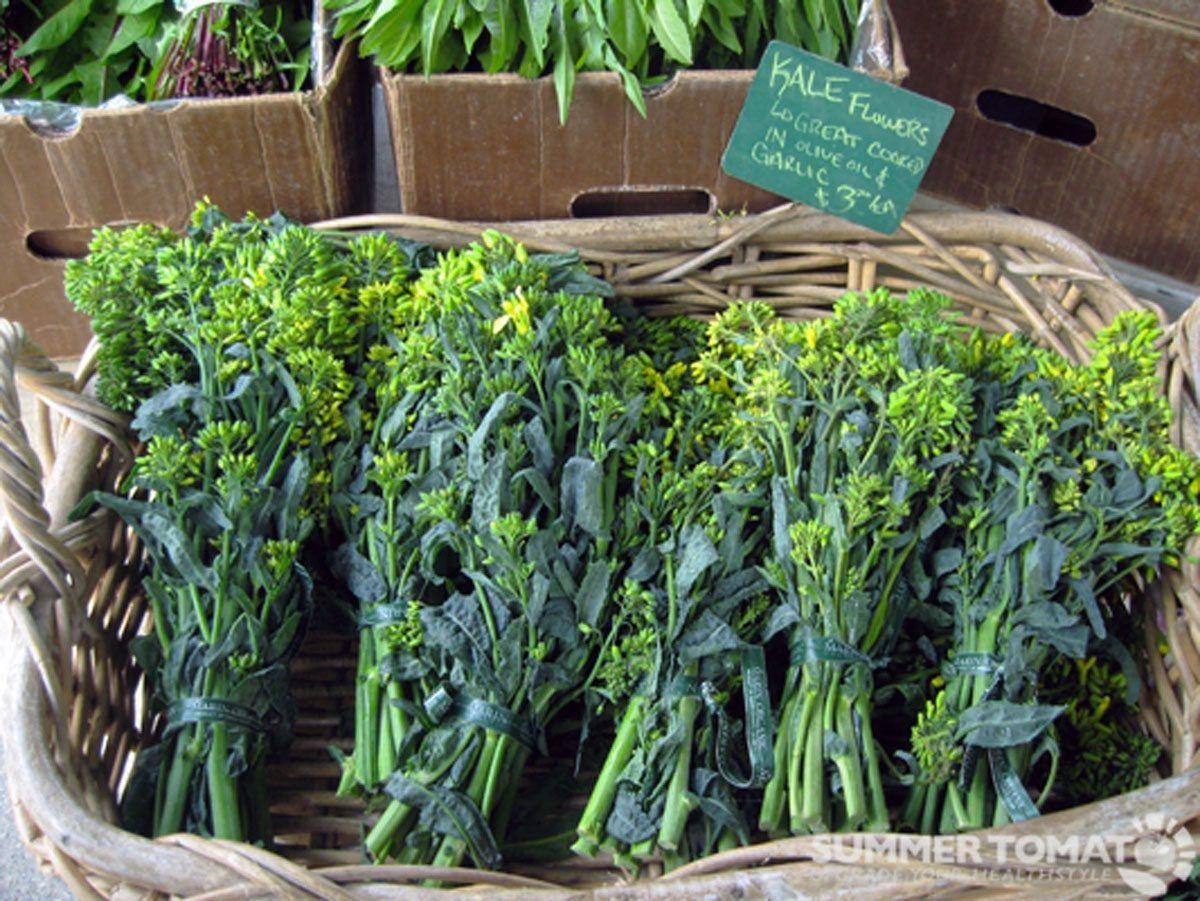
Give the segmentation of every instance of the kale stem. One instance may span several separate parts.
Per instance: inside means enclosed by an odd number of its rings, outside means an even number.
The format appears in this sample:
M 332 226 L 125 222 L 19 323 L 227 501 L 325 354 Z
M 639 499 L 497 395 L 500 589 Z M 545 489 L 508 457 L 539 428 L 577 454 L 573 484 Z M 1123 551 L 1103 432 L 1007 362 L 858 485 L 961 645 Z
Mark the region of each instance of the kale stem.
M 384 860 L 394 843 L 396 838 L 406 832 L 415 816 L 415 810 L 393 799 L 375 825 L 368 833 L 364 841 L 364 846 L 370 858 L 376 862 Z
M 668 609 L 667 642 L 674 640 L 678 611 L 678 606 L 675 589 L 675 575 L 673 558 L 671 554 L 665 554 L 664 559 L 664 567 L 666 579 L 666 587 L 668 598 Z
M 500 751 L 505 737 L 486 729 L 483 747 L 475 763 L 472 778 L 466 790 L 467 797 L 477 805 L 486 820 L 490 811 L 486 803 L 491 782 L 495 777 L 493 770 L 497 756 L 501 756 Z M 457 835 L 447 835 L 441 842 L 431 864 L 435 867 L 455 867 L 461 864 L 467 850 L 467 842 Z M 483 861 L 475 861 L 476 866 L 483 866 Z M 494 786 L 490 795 L 494 800 Z
M 399 586 L 397 581 L 398 571 L 397 548 L 395 538 L 396 534 L 395 523 L 395 502 L 392 498 L 387 504 L 386 514 L 387 584 L 393 591 Z
M 834 718 L 835 732 L 846 746 L 846 752 L 834 755 L 834 762 L 842 780 L 842 798 L 845 809 L 845 817 L 842 827 L 845 831 L 856 831 L 868 816 L 858 742 L 853 720 L 853 702 L 843 691 L 835 689 L 837 693 Z
M 382 781 L 395 770 L 396 765 L 396 748 L 399 737 L 393 733 L 393 721 L 386 702 L 381 705 L 378 732 L 379 740 L 377 760 L 377 773 Z
M 490 602 L 483 590 L 482 586 L 476 584 L 476 595 L 488 631 L 494 659 L 500 642 Z M 493 659 L 493 665 L 499 665 L 499 661 Z
M 973 776 L 966 801 L 966 816 L 965 827 L 969 829 L 983 828 L 987 820 L 987 809 L 990 793 L 990 788 L 988 776 L 988 766 L 985 759 L 980 759 Z
M 149 591 L 148 593 L 152 609 L 152 618 L 155 634 L 159 642 L 163 658 L 167 657 L 171 642 L 167 630 L 167 624 L 166 613 L 161 601 L 161 596 L 158 591 Z
M 382 661 L 388 656 L 383 627 L 374 627 L 362 638 L 373 642 L 375 655 L 374 664 L 380 687 L 376 693 L 379 698 L 379 746 L 375 772 L 380 780 L 386 780 L 396 767 L 398 750 L 403 734 L 395 728 L 399 725 L 394 714 L 400 712 L 391 701 L 399 696 L 399 687 L 391 678 L 385 682 L 379 669 Z
M 856 702 L 857 719 L 861 730 L 862 754 L 865 763 L 868 795 L 867 818 L 865 828 L 869 831 L 887 832 L 889 828 L 888 810 L 884 791 L 877 747 L 873 736 L 872 717 L 872 707 L 870 693 L 860 695 Z
M 962 830 L 969 827 L 970 819 L 964 806 L 958 786 L 954 782 L 948 783 L 947 794 L 947 798 L 955 821 L 957 830 Z
M 789 738 L 790 750 L 787 768 L 788 772 L 787 797 L 789 812 L 789 821 L 792 832 L 799 832 L 805 815 L 803 806 L 808 787 L 805 781 L 805 771 L 804 762 L 808 747 L 808 733 L 819 703 L 819 689 L 811 684 L 812 678 L 809 668 L 805 667 L 801 679 L 801 690 L 804 698 L 796 730 Z
M 652 859 L 654 851 L 655 842 L 653 838 L 648 838 L 637 843 L 631 846 L 629 856 L 634 860 L 635 864 L 640 865 Z
M 505 735 L 499 735 L 487 770 L 485 784 L 480 804 L 481 811 L 486 818 L 495 808 L 499 792 L 506 786 L 502 781 L 507 772 L 507 764 L 509 760 L 509 752 L 514 746 L 513 740 Z
M 658 846 L 667 851 L 676 851 L 681 841 L 688 817 L 695 805 L 688 792 L 690 781 L 692 748 L 695 731 L 695 722 L 700 706 L 700 700 L 691 694 L 679 699 L 678 718 L 682 722 L 683 734 L 674 769 L 667 791 L 663 816 L 657 840 Z M 698 671 L 698 664 L 691 664 L 685 670 L 685 676 L 694 677 Z
M 363 785 L 369 789 L 375 786 L 381 777 L 378 767 L 377 758 L 379 743 L 379 685 L 374 642 L 369 628 L 360 638 L 360 648 L 362 652 L 359 678 L 362 689 L 362 707 L 360 721 L 363 727 L 360 747 L 367 749 L 359 765 L 359 775 Z
M 529 749 L 523 745 L 518 745 L 509 762 L 507 770 L 502 774 L 501 782 L 503 789 L 493 820 L 493 830 L 498 841 L 504 841 L 524 770 L 529 754 Z
M 608 754 L 596 781 L 576 830 L 582 841 L 577 841 L 572 847 L 580 853 L 585 853 L 588 845 L 599 845 L 604 835 L 604 827 L 616 795 L 619 777 L 632 755 L 641 723 L 644 716 L 647 699 L 637 694 L 630 701 Z
M 939 803 L 940 790 L 938 786 L 929 786 L 920 822 L 919 832 L 926 835 L 935 833 L 935 820 L 942 807 Z M 956 791 L 956 787 L 951 784 L 948 790 Z
M 263 483 L 269 485 L 275 480 L 279 468 L 282 464 L 285 454 L 290 444 L 290 439 L 296 427 L 296 421 L 291 421 L 288 426 L 287 429 L 263 478 Z
M 398 755 L 400 746 L 408 729 L 408 721 L 404 712 L 396 702 L 402 699 L 403 694 L 400 684 L 391 679 L 386 686 L 386 710 L 384 716 L 390 721 L 391 733 L 393 744 L 393 757 Z M 381 766 L 380 771 L 390 773 L 395 769 L 396 764 L 394 760 L 386 770 Z
M 798 726 L 795 721 L 799 708 L 799 694 L 793 693 L 783 705 L 779 726 L 776 733 L 774 747 L 774 772 L 764 790 L 764 795 L 760 810 L 759 829 L 773 837 L 781 828 L 788 781 L 789 752 L 794 738 L 798 732 Z
M 995 805 L 991 826 L 996 827 L 1007 825 L 1010 821 L 1007 809 L 1002 802 L 998 801 Z
M 773 413 L 772 420 L 780 439 L 784 460 L 784 469 L 788 487 L 794 489 L 796 485 L 797 465 L 793 438 L 780 420 Z
M 176 740 L 175 751 L 167 776 L 162 814 L 155 826 L 155 836 L 174 834 L 183 830 L 185 813 L 193 770 L 202 745 L 202 737 L 199 733 L 201 726 L 196 724 L 180 732 Z
M 927 800 L 928 795 L 932 793 L 932 787 L 914 781 L 908 792 L 903 810 L 900 816 L 900 825 L 920 832 L 921 814 Z
M 821 714 L 823 703 L 821 679 L 824 673 L 822 663 L 804 667 L 801 683 L 804 698 L 798 731 L 793 735 L 789 771 L 788 800 L 790 829 L 795 834 L 800 834 L 824 820 L 824 727 Z
M 826 806 L 824 772 L 824 722 L 817 709 L 817 701 L 805 735 L 804 751 L 803 786 L 800 797 L 800 815 L 798 820 L 793 816 L 792 827 L 794 833 L 825 831 L 829 826 Z
M 188 594 L 191 600 L 197 621 L 197 625 L 206 644 L 211 645 L 215 642 L 212 630 L 207 624 L 207 619 L 204 614 L 204 609 L 200 596 L 198 586 L 194 583 L 188 583 Z
M 205 762 L 214 837 L 234 841 L 243 839 L 236 787 L 228 769 L 229 764 L 227 724 L 215 721 L 212 725 L 209 752 Z
M 987 819 L 986 812 L 989 796 L 989 783 L 986 764 L 981 760 L 973 776 L 966 801 L 967 818 L 963 822 L 966 828 L 981 828 Z M 997 642 L 997 637 L 1005 608 L 1005 603 L 999 603 L 991 610 L 980 625 L 976 645 L 976 652 L 987 654 L 994 654 Z M 971 702 L 976 705 L 985 699 L 989 688 L 989 676 L 975 676 Z M 1009 568 L 1005 566 L 1005 599 L 1012 596 L 1009 580 Z

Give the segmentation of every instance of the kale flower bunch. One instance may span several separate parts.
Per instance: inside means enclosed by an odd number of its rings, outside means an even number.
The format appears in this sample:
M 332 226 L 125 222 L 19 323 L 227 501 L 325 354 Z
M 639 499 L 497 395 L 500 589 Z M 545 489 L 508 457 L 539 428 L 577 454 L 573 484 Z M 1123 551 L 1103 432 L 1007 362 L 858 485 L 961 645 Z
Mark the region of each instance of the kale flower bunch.
M 363 357 L 375 323 L 367 307 L 349 302 L 374 272 L 407 279 L 401 248 L 364 238 L 348 251 L 282 220 L 232 222 L 208 205 L 199 206 L 186 236 L 141 227 L 98 232 L 89 259 L 72 264 L 68 287 L 82 308 L 92 310 L 101 344 L 101 396 L 137 410 L 132 424 L 145 446 L 128 479 L 135 498 L 104 494 L 91 498 L 121 515 L 142 537 L 149 555 L 145 584 L 154 612 L 154 636 L 140 643 L 139 655 L 168 717 L 164 742 L 140 756 L 134 786 L 125 796 L 125 814 L 130 826 L 155 835 L 185 830 L 232 839 L 268 840 L 262 767 L 269 746 L 286 743 L 291 712 L 285 671 L 310 613 L 311 580 L 301 556 L 309 536 L 323 524 L 352 425 L 358 421 L 356 387 L 345 368 Z
M 911 608 L 930 589 L 920 550 L 946 518 L 941 508 L 951 475 L 970 443 L 970 380 L 951 370 L 950 350 L 958 328 L 945 315 L 948 300 L 926 291 L 900 297 L 881 291 L 843 298 L 828 319 L 805 324 L 778 321 L 764 305 L 738 305 L 715 319 L 709 331 L 710 345 L 698 363 L 710 383 L 733 391 L 742 454 L 749 466 L 768 472 L 770 544 L 761 567 L 772 589 L 773 607 L 762 637 L 786 634 L 791 663 L 785 676 L 773 752 L 773 775 L 764 790 L 758 826 L 770 834 L 833 828 L 884 828 L 888 822 L 880 762 L 871 729 L 872 668 L 883 662 Z
M 1055 752 L 1046 730 L 1065 709 L 1037 697 L 1041 673 L 1061 656 L 1082 659 L 1094 643 L 1111 641 L 1109 624 L 1129 579 L 1153 574 L 1160 565 L 1179 559 L 1185 539 L 1197 530 L 1198 464 L 1169 443 L 1170 416 L 1155 383 L 1159 329 L 1151 314 L 1124 314 L 1098 336 L 1089 362 L 1075 365 L 1016 336 L 976 338 L 966 360 L 977 386 L 975 397 L 977 442 L 969 464 L 954 482 L 955 526 L 940 549 L 938 602 L 954 616 L 956 647 L 947 665 L 945 715 L 955 719 L 964 762 L 955 779 L 931 786 L 921 777 L 909 800 L 904 819 L 925 831 L 971 828 L 1034 816 L 1048 795 L 1048 787 L 1031 799 L 1024 782 L 1040 755 Z
M 591 855 L 603 848 L 630 871 L 660 856 L 670 866 L 750 840 L 742 795 L 769 777 L 771 712 L 759 635 L 767 610 L 766 587 L 755 565 L 765 545 L 766 484 L 757 472 L 726 457 L 722 441 L 732 410 L 731 399 L 691 380 L 685 364 L 695 355 L 690 337 L 683 328 L 678 352 L 643 369 L 657 399 L 648 435 L 626 452 L 627 485 L 617 535 L 618 558 L 629 561 L 604 647 L 586 685 L 597 709 L 618 711 L 615 734 L 577 829 L 576 852 Z M 734 748 L 731 736 L 744 725 L 733 712 L 740 703 L 747 739 Z
M 338 506 L 346 539 L 336 561 L 359 605 L 363 634 L 357 721 L 361 726 L 343 788 L 379 796 L 386 805 L 365 843 L 373 858 L 455 865 L 468 855 L 480 866 L 495 866 L 524 762 L 560 709 L 573 702 L 601 644 L 614 573 L 610 552 L 623 450 L 645 406 L 619 341 L 620 325 L 595 292 L 605 289 L 570 256 L 534 255 L 508 239 L 491 233 L 467 249 L 445 253 L 415 281 L 399 305 L 398 330 L 368 352 L 367 381 L 375 385 L 373 425 L 365 440 L 361 473 Z

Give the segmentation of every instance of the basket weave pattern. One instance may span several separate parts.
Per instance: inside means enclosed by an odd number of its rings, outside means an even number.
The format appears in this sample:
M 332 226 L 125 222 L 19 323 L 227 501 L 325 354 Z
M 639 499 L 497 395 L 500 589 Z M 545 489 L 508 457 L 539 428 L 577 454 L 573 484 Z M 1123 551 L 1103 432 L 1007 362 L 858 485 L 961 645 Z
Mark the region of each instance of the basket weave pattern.
M 7 677 L 0 686 L 10 786 L 19 830 L 30 849 L 81 897 L 402 897 L 429 894 L 414 881 L 434 875 L 469 886 L 467 897 L 509 890 L 546 897 L 575 896 L 584 888 L 602 896 L 719 895 L 735 890 L 757 896 L 792 887 L 816 894 L 833 888 L 865 897 L 900 897 L 1032 886 L 993 860 L 969 866 L 866 860 L 852 865 L 813 861 L 816 838 L 800 837 L 715 855 L 656 880 L 625 887 L 604 862 L 578 861 L 505 874 L 361 864 L 361 804 L 335 796 L 338 770 L 327 748 L 348 743 L 337 731 L 344 711 L 353 705 L 355 657 L 352 639 L 334 634 L 311 634 L 293 665 L 293 686 L 300 712 L 290 754 L 268 769 L 278 852 L 182 835 L 150 841 L 120 830 L 114 805 L 137 751 L 154 740 L 157 723 L 142 675 L 127 652 L 128 640 L 150 628 L 148 603 L 137 585 L 138 544 L 117 518 L 103 510 L 72 524 L 67 516 L 87 490 L 113 487 L 132 459 L 125 419 L 89 397 L 90 357 L 82 360 L 77 377 L 60 371 L 27 341 L 22 327 L 0 320 L 0 497 L 7 526 L 0 565 L 0 616 L 11 635 Z M 913 215 L 890 238 L 790 205 L 760 216 L 731 219 L 679 217 L 513 223 L 502 227 L 534 249 L 578 248 L 594 270 L 651 315 L 710 315 L 735 299 L 761 299 L 789 318 L 821 317 L 844 292 L 928 285 L 954 298 L 968 325 L 994 331 L 1023 331 L 1072 360 L 1086 359 L 1090 338 L 1120 311 L 1145 307 L 1119 286 L 1092 250 L 1058 229 L 1014 216 L 963 213 Z M 1200 718 L 1200 565 L 1192 561 L 1140 592 L 1155 611 L 1168 651 L 1148 634 L 1142 705 L 1146 729 L 1169 750 L 1172 777 L 1134 794 L 1004 828 L 1024 834 L 1133 836 L 1147 813 L 1186 823 L 1200 818 L 1197 734 Z M 1163 386 L 1176 415 L 1174 441 L 1194 453 L 1200 452 L 1200 319 L 1190 315 L 1168 327 Z M 322 224 L 340 230 L 384 227 L 443 248 L 478 237 L 481 226 L 406 217 L 363 217 Z M 1032 888 L 1040 898 L 1072 897 L 1121 882 L 1117 874 L 1058 886 L 1041 881 Z M 35 400 L 23 420 L 18 387 Z

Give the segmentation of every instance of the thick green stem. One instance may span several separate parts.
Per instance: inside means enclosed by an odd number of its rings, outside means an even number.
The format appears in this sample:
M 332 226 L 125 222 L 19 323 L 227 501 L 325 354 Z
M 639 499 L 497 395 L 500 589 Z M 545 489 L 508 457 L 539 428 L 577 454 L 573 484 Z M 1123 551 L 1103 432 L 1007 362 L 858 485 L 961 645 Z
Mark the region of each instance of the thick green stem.
M 498 842 L 502 842 L 507 833 L 513 809 L 529 754 L 529 749 L 523 745 L 519 745 L 509 757 L 507 768 L 502 777 L 502 793 L 493 818 L 493 830 Z
M 385 780 L 390 773 L 395 769 L 397 761 L 396 750 L 398 743 L 392 732 L 392 720 L 385 705 L 380 711 L 380 717 L 378 728 L 379 741 L 376 758 L 377 774 L 380 779 Z
M 787 795 L 789 752 L 799 728 L 795 720 L 801 708 L 798 695 L 794 694 L 785 702 L 775 738 L 774 753 L 774 771 L 771 779 L 765 787 L 759 818 L 759 829 L 773 837 L 781 832 L 784 809 Z
M 921 818 L 919 831 L 923 834 L 934 834 L 938 827 L 937 818 L 943 807 L 940 803 L 941 791 L 939 786 L 930 786 L 927 793 Z
M 243 840 L 265 847 L 270 847 L 271 835 L 268 798 L 265 774 L 265 750 L 259 753 L 253 767 L 242 780 L 243 788 L 243 796 L 246 803 L 245 810 L 246 833 Z
M 834 755 L 834 762 L 841 777 L 844 812 L 842 827 L 845 831 L 856 831 L 867 818 L 867 805 L 857 739 L 853 721 L 853 702 L 839 691 L 835 704 L 835 730 L 841 741 L 841 752 Z
M 358 759 L 358 773 L 363 785 L 370 790 L 380 781 L 383 775 L 378 768 L 380 688 L 374 649 L 374 642 L 369 633 L 361 636 L 359 677 L 361 692 L 361 703 L 356 724 L 362 727 L 361 735 L 356 735 L 356 754 L 361 748 L 362 752 Z
M 228 737 L 226 723 L 211 723 L 211 742 L 206 762 L 206 772 L 214 838 L 240 842 L 243 838 L 236 783 L 228 771 Z
M 814 700 L 814 708 L 804 735 L 802 783 L 798 806 L 789 799 L 792 806 L 792 831 L 796 834 L 827 831 L 830 825 L 827 811 L 824 768 L 825 758 L 824 739 L 826 728 L 821 709 L 821 700 L 818 695 Z
M 386 708 L 384 716 L 389 721 L 392 741 L 392 753 L 394 758 L 398 752 L 408 728 L 407 718 L 404 712 L 396 702 L 403 698 L 402 686 L 397 681 L 388 681 L 386 688 Z M 394 761 L 388 768 L 380 767 L 381 773 L 389 774 L 395 769 Z
M 389 853 L 396 839 L 406 832 L 415 818 L 416 811 L 398 801 L 392 800 L 376 824 L 368 833 L 364 841 L 364 845 L 371 859 L 377 862 L 384 860 Z
M 652 858 L 655 850 L 655 840 L 651 838 L 637 843 L 630 848 L 630 855 L 639 865 L 644 863 Z
M 952 783 L 948 785 L 947 793 L 947 797 L 952 815 L 955 822 L 954 831 L 960 831 L 969 828 L 969 818 L 962 801 L 961 794 L 956 784 Z
M 810 679 L 807 675 L 802 681 L 802 689 L 804 698 L 797 730 L 792 736 L 789 763 L 788 797 L 789 823 L 792 832 L 798 834 L 805 831 L 804 823 L 814 816 L 820 820 L 823 805 L 823 741 L 814 743 L 810 739 L 810 733 L 823 737 L 823 733 L 819 715 L 820 695 L 816 687 L 803 684 Z M 816 752 L 816 761 L 810 760 L 814 747 Z M 818 773 L 814 783 L 812 771 L 814 767 Z
M 572 847 L 579 853 L 585 853 L 588 847 L 600 845 L 604 836 L 604 827 L 616 795 L 619 777 L 633 753 L 641 723 L 644 716 L 647 699 L 636 695 L 630 702 L 577 827 L 577 833 L 582 840 Z
M 155 836 L 169 835 L 182 831 L 192 775 L 200 749 L 202 740 L 199 730 L 203 727 L 196 725 L 181 732 L 176 740 L 175 751 L 167 776 L 162 813 L 155 827 Z
M 499 735 L 487 769 L 485 786 L 479 804 L 481 811 L 486 819 L 495 808 L 498 798 L 506 786 L 503 780 L 508 771 L 508 764 L 516 745 L 512 739 L 505 735 Z
M 490 812 L 486 799 L 490 797 L 494 800 L 495 794 L 493 782 L 497 771 L 496 757 L 501 755 L 503 744 L 508 739 L 488 729 L 485 734 L 484 744 L 473 770 L 471 780 L 466 789 L 467 797 L 475 803 L 486 821 Z M 457 867 L 462 863 L 467 851 L 467 841 L 456 835 L 446 835 L 440 843 L 432 862 L 433 867 Z M 483 861 L 475 861 L 477 866 L 483 866 Z
M 869 693 L 858 697 L 856 705 L 861 732 L 862 750 L 868 794 L 867 803 L 867 817 L 865 827 L 867 831 L 878 832 L 888 831 L 890 825 L 877 748 L 873 737 L 872 718 L 873 712 Z
M 900 817 L 900 824 L 902 828 L 907 828 L 916 831 L 920 830 L 922 812 L 928 796 L 931 790 L 929 786 L 914 782 L 907 793 L 904 807 Z
M 991 826 L 996 827 L 1007 825 L 1010 821 L 1007 809 L 1003 803 L 997 802 L 995 806 Z
M 683 728 L 683 735 L 674 770 L 668 788 L 657 844 L 666 851 L 675 851 L 679 846 L 689 815 L 696 805 L 689 793 L 692 750 L 695 728 L 695 721 L 700 705 L 700 699 L 690 695 L 679 699 L 679 715 Z M 688 676 L 695 676 L 695 666 L 686 671 Z

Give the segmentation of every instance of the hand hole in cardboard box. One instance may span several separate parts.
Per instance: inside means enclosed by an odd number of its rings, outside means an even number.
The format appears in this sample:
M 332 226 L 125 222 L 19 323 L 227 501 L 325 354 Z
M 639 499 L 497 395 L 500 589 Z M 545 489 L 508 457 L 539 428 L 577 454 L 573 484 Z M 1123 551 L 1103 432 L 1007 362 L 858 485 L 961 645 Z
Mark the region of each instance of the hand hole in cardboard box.
M 1087 117 L 1029 98 L 994 89 L 986 89 L 977 94 L 976 105 L 980 113 L 987 119 L 1047 138 L 1086 148 L 1097 139 L 1096 125 Z
M 697 188 L 649 186 L 628 186 L 628 187 L 588 189 L 575 195 L 571 200 L 570 213 L 572 218 L 595 218 L 617 216 L 695 214 L 709 214 L 715 211 L 717 205 L 715 196 L 707 190 Z
M 70 228 L 38 230 L 29 233 L 26 238 L 26 247 L 29 252 L 40 259 L 51 261 L 61 261 L 86 257 L 94 231 L 93 227 L 80 226 Z
M 680 81 L 681 72 L 691 70 L 681 70 L 672 72 L 657 80 L 652 80 L 648 83 L 644 83 L 642 91 L 643 95 L 646 100 L 662 97 L 672 91 Z
M 1058 15 L 1071 18 L 1085 16 L 1093 10 L 1094 6 L 1093 0 L 1047 0 L 1048 4 Z

